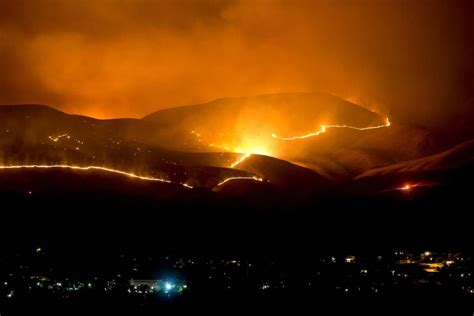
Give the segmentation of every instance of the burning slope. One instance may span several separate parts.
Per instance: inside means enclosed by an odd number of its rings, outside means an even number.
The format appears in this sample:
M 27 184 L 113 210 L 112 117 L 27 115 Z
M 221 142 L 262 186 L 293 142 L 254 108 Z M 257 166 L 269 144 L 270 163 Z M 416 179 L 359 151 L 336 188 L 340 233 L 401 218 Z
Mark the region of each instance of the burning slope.
M 175 108 L 157 112 L 144 117 L 144 121 L 152 121 L 161 126 L 167 126 L 171 129 L 181 130 L 185 133 L 191 133 L 199 143 L 207 144 L 211 148 L 217 148 L 233 152 L 262 154 L 279 157 L 285 157 L 280 149 L 281 145 L 277 140 L 272 139 L 272 135 L 289 134 L 295 133 L 304 134 L 309 130 L 314 130 L 316 126 L 340 124 L 350 126 L 374 126 L 384 124 L 384 119 L 375 113 L 346 101 L 330 95 L 313 93 L 295 93 L 289 94 L 264 95 L 252 97 L 233 98 L 219 99 L 205 104 Z
M 212 189 L 220 184 L 240 180 L 255 182 L 265 179 L 264 184 L 268 186 L 273 178 L 279 182 L 278 177 L 268 178 L 264 170 L 247 171 L 239 166 L 249 156 L 229 153 L 212 153 L 202 154 L 187 152 L 170 151 L 158 145 L 152 145 L 157 140 L 149 140 L 147 136 L 153 135 L 158 130 L 153 123 L 137 120 L 98 120 L 86 117 L 65 114 L 45 106 L 34 105 L 0 107 L 0 123 L 3 128 L 0 132 L 0 169 L 73 169 L 77 171 L 99 170 L 119 174 L 133 178 L 151 181 L 159 181 L 177 184 L 187 187 L 201 187 Z M 281 174 L 291 174 L 293 169 L 302 169 L 289 164 L 281 169 Z M 269 157 L 261 157 L 265 160 L 276 160 Z M 316 173 L 311 172 L 314 178 L 320 178 Z M 312 182 L 299 184 L 303 186 L 311 185 Z
M 150 114 L 144 120 L 154 122 L 158 125 L 181 130 L 183 135 L 188 134 L 187 145 L 179 150 L 200 151 L 225 151 L 242 153 L 246 155 L 255 154 L 268 155 L 296 163 L 333 179 L 350 178 L 366 170 L 424 156 L 439 151 L 442 146 L 436 143 L 430 131 L 398 122 L 392 122 L 386 117 L 349 102 L 330 95 L 313 93 L 294 93 L 256 96 L 252 97 L 220 99 L 205 104 L 169 109 Z M 241 163 L 236 159 L 236 165 Z
M 206 104 L 171 109 L 154 113 L 142 119 L 127 119 L 99 120 L 83 116 L 69 115 L 44 106 L 34 105 L 0 107 L 0 166 L 34 165 L 108 169 L 152 179 L 160 179 L 187 186 L 213 189 L 219 186 L 226 186 L 231 182 L 259 182 L 263 185 L 272 185 L 282 191 L 304 193 L 327 189 L 329 183 L 321 175 L 333 180 L 348 179 L 367 170 L 421 157 L 434 152 L 438 147 L 433 141 L 429 131 L 404 125 L 398 122 L 390 122 L 385 117 L 354 104 L 330 95 L 305 93 L 295 93 L 239 98 L 220 99 Z M 318 137 L 313 137 L 307 132 L 317 130 Z M 291 135 L 280 140 L 275 135 Z
M 147 134 L 152 134 L 154 130 L 152 126 L 140 120 L 98 120 L 80 116 L 69 115 L 44 106 L 34 105 L 28 106 L 0 106 L 0 124 L 3 128 L 0 133 L 0 169 L 50 169 L 57 168 L 81 170 L 87 171 L 91 169 L 120 174 L 137 179 L 181 184 L 190 187 L 194 186 L 212 188 L 224 180 L 233 177 L 250 177 L 255 176 L 243 171 L 224 168 L 193 167 L 183 166 L 186 161 L 190 162 L 194 159 L 193 154 L 168 151 L 160 147 L 143 143 L 141 138 L 137 136 L 137 131 L 142 131 L 142 137 Z

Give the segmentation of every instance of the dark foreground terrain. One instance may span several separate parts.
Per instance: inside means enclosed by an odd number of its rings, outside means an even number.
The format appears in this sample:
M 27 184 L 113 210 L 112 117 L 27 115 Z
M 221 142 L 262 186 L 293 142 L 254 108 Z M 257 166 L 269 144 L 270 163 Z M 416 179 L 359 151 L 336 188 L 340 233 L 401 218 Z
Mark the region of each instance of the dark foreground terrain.
M 1 214 L 0 305 L 2 315 L 21 313 L 28 309 L 76 311 L 81 308 L 143 312 L 154 312 L 172 304 L 222 304 L 301 302 L 343 308 L 366 302 L 401 307 L 411 303 L 427 308 L 450 306 L 458 311 L 471 311 L 474 303 L 474 268 L 472 258 L 472 224 L 470 217 L 472 167 L 423 175 L 423 183 L 438 183 L 434 186 L 370 193 L 371 181 L 342 184 L 330 193 L 294 200 L 258 194 L 245 200 L 203 189 L 186 189 L 178 185 L 146 182 L 100 172 L 83 173 L 60 170 L 5 170 L 0 173 Z M 404 182 L 391 176 L 390 180 L 379 178 L 376 183 Z
M 369 305 L 378 314 L 388 310 L 406 314 L 439 314 L 439 307 L 446 307 L 451 315 L 472 315 L 474 307 L 473 223 L 471 219 L 474 167 L 474 142 L 469 135 L 450 140 L 435 132 L 393 120 L 393 125 L 371 130 L 335 129 L 320 137 L 289 143 L 271 140 L 281 154 L 277 158 L 254 154 L 249 157 L 209 146 L 205 136 L 235 134 L 243 132 L 220 130 L 230 124 L 215 125 L 223 115 L 230 120 L 237 108 L 244 117 L 247 102 L 262 101 L 262 114 L 273 103 L 285 118 L 295 101 L 309 119 L 303 132 L 311 127 L 320 115 L 312 110 L 316 101 L 332 115 L 335 123 L 362 126 L 378 124 L 382 118 L 353 104 L 315 95 L 262 96 L 256 99 L 219 100 L 208 104 L 160 112 L 141 120 L 102 120 L 66 114 L 44 106 L 4 106 L 0 111 L 0 315 L 49 313 L 57 311 L 62 314 L 122 314 L 156 313 L 164 307 L 201 304 L 231 308 L 249 303 L 290 303 L 293 308 L 310 304 L 319 311 L 355 312 L 357 305 Z M 215 121 L 205 121 L 210 112 Z M 198 128 L 202 136 L 190 132 Z M 252 121 L 243 131 L 255 125 Z

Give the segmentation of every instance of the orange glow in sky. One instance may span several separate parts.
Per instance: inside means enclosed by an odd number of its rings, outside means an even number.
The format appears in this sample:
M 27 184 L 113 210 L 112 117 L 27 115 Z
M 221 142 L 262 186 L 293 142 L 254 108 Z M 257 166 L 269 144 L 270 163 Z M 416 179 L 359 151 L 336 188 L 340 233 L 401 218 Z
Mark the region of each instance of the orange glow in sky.
M 138 118 L 157 110 L 183 105 L 203 103 L 217 98 L 289 92 L 323 92 L 370 105 L 374 111 L 388 113 L 393 117 L 433 123 L 451 113 L 464 113 L 447 104 L 463 104 L 463 92 L 453 89 L 455 83 L 468 81 L 472 74 L 473 29 L 471 22 L 472 4 L 454 5 L 449 1 L 427 6 L 425 1 L 367 1 L 285 0 L 263 1 L 239 0 L 231 1 L 197 0 L 178 1 L 104 0 L 99 1 L 59 0 L 14 1 L 0 0 L 0 67 L 2 74 L 0 81 L 0 104 L 45 104 L 67 112 L 101 118 L 132 117 Z M 257 146 L 243 145 L 242 152 L 267 153 L 264 143 Z M 472 91 L 472 86 L 465 85 L 466 91 Z

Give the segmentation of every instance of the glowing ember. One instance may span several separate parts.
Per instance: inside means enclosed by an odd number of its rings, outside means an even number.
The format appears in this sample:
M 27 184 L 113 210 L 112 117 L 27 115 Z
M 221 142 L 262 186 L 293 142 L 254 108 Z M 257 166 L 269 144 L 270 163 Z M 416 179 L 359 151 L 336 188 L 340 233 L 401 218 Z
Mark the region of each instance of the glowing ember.
M 389 190 L 389 191 L 394 190 L 402 191 L 406 192 L 410 192 L 411 191 L 415 188 L 422 187 L 433 187 L 438 185 L 438 183 L 436 182 L 418 182 L 414 183 L 406 183 L 399 187 Z
M 48 138 L 54 142 L 58 142 L 61 138 L 66 137 L 68 139 L 70 139 L 70 136 L 67 134 L 61 134 L 63 135 L 53 136 L 48 136 Z
M 410 191 L 415 188 L 418 187 L 424 186 L 424 184 L 422 183 L 416 183 L 412 184 L 408 183 L 400 187 L 395 188 L 394 190 L 398 190 L 407 192 Z
M 194 187 L 186 183 L 179 183 L 183 186 L 188 188 L 192 188 L 190 189 L 194 188 Z
M 320 129 L 318 131 L 314 132 L 304 135 L 299 136 L 285 137 L 279 136 L 274 133 L 272 136 L 274 138 L 286 141 L 290 141 L 318 136 L 324 133 L 329 129 L 342 128 L 358 130 L 360 131 L 376 129 L 382 128 L 389 127 L 391 124 L 388 118 L 386 118 L 384 124 L 375 126 L 363 127 L 356 127 L 348 125 L 322 125 Z
M 256 176 L 250 176 L 248 177 L 231 177 L 224 180 L 216 185 L 216 186 L 220 186 L 224 184 L 229 181 L 236 180 L 251 180 L 261 182 L 263 182 L 263 178 L 260 178 Z

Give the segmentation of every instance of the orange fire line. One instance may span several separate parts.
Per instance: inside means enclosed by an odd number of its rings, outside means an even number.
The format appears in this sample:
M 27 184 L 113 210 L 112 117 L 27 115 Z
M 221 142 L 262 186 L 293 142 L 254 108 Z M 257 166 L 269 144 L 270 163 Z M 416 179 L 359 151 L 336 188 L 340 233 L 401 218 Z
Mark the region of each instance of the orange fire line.
M 244 153 L 246 154 L 242 154 L 240 158 L 236 161 L 230 165 L 230 168 L 234 168 L 248 158 L 253 154 L 250 153 Z
M 97 166 L 83 166 L 65 165 L 57 164 L 55 165 L 16 165 L 0 166 L 0 170 L 11 169 L 65 169 L 86 171 L 91 170 L 97 170 L 128 176 L 128 177 L 143 180 L 161 182 L 168 183 L 172 183 L 171 181 L 166 179 L 153 177 L 136 175 L 136 174 L 115 169 L 105 167 Z M 188 184 L 184 183 L 178 183 L 181 185 L 188 188 L 192 188 L 192 186 Z
M 216 185 L 216 186 L 220 186 L 224 184 L 229 181 L 236 180 L 251 180 L 261 182 L 263 182 L 263 178 L 260 178 L 256 176 L 251 176 L 253 177 L 248 176 L 250 177 L 231 177 L 224 180 Z
M 286 141 L 291 141 L 301 139 L 310 138 L 308 137 L 318 136 L 324 133 L 329 129 L 334 128 L 344 128 L 357 130 L 361 131 L 368 130 L 383 128 L 391 126 L 391 124 L 388 118 L 385 119 L 385 124 L 375 126 L 363 127 L 356 127 L 348 125 L 322 125 L 319 131 L 300 136 L 286 137 L 279 136 L 276 134 L 272 134 L 272 137 L 278 139 Z

